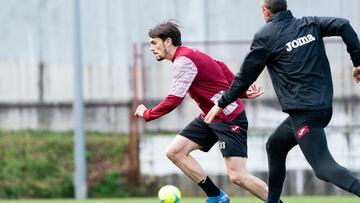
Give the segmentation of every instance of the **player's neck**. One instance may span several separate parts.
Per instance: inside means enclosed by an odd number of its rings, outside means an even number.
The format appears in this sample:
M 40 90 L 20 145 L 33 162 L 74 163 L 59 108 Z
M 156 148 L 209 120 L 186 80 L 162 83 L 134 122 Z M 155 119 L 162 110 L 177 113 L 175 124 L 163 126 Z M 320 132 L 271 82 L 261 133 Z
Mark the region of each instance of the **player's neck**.
M 165 58 L 168 60 L 172 61 L 175 55 L 176 51 L 178 47 L 179 46 L 173 46 L 169 47 L 167 55 Z

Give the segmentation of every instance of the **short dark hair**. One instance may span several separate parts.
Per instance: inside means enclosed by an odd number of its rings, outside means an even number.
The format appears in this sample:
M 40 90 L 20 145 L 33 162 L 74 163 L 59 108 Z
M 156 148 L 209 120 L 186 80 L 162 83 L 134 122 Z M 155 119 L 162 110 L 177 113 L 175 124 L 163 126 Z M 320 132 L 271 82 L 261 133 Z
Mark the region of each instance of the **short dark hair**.
M 180 27 L 175 20 L 168 20 L 157 25 L 153 28 L 150 29 L 148 33 L 149 37 L 154 38 L 159 38 L 163 40 L 163 41 L 167 39 L 167 38 L 171 38 L 172 42 L 174 46 L 179 46 L 182 44 L 181 39 L 181 33 L 179 29 Z
M 270 10 L 271 13 L 274 14 L 278 12 L 287 10 L 287 1 L 285 0 L 261 0 L 261 2 L 262 6 L 263 6 Z

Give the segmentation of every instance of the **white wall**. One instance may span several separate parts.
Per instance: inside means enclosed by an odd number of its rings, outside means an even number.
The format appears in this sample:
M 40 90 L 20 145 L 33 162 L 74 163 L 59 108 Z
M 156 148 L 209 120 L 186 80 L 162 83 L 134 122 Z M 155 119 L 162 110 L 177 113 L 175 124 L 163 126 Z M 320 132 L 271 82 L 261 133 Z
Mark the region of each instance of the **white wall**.
M 251 40 L 253 35 L 264 23 L 260 13 L 259 2 L 255 0 L 206 0 L 191 1 L 177 0 L 156 0 L 152 1 L 136 0 L 132 1 L 118 0 L 81 0 L 82 33 L 85 95 L 88 100 L 129 100 L 131 96 L 131 77 L 129 69 L 133 61 L 132 56 L 132 43 L 146 42 L 148 29 L 161 21 L 172 18 L 176 19 L 182 24 L 183 41 L 224 40 Z M 73 25 L 73 1 L 69 0 L 56 1 L 52 0 L 1 0 L 0 17 L 1 26 L 0 31 L 0 73 L 3 84 L 0 88 L 2 95 L 0 101 L 29 102 L 35 102 L 38 98 L 38 66 L 41 61 L 45 66 L 45 101 L 70 101 L 72 97 Z M 360 33 L 360 20 L 358 10 L 360 6 L 360 2 L 356 0 L 343 1 L 339 0 L 328 1 L 324 0 L 318 1 L 305 0 L 301 1 L 289 0 L 289 7 L 293 12 L 295 16 L 310 15 L 328 15 L 345 17 L 350 19 L 355 29 Z M 220 50 L 226 52 L 226 47 Z
M 141 152 L 140 156 L 141 164 L 141 170 L 144 175 L 151 175 L 162 176 L 172 174 L 183 174 L 180 170 L 166 158 L 165 153 L 166 148 L 174 137 L 170 135 L 168 136 L 156 136 L 144 137 L 141 142 Z M 358 144 L 360 143 L 360 128 L 352 130 L 350 134 L 344 130 L 329 128 L 326 130 L 329 150 L 337 162 L 352 171 L 356 172 L 360 172 L 360 161 Z M 261 132 L 254 130 L 249 130 L 248 135 L 248 154 L 247 167 L 250 172 L 268 172 L 268 167 L 267 158 L 265 149 L 265 145 L 268 137 L 272 131 Z M 206 171 L 209 175 L 227 175 L 226 170 L 221 153 L 217 144 L 216 143 L 208 153 L 205 153 L 199 150 L 192 152 L 192 155 Z M 289 152 L 286 164 L 287 170 L 311 170 L 310 166 L 307 162 L 298 146 L 296 146 Z
M 132 78 L 133 44 L 147 42 L 148 38 L 147 33 L 149 29 L 158 23 L 171 18 L 178 20 L 182 27 L 183 41 L 245 40 L 250 41 L 253 35 L 264 23 L 260 11 L 259 0 L 155 0 L 151 1 L 139 0 L 128 1 L 124 0 L 81 0 L 82 44 L 84 72 L 84 92 L 86 101 L 101 103 L 130 102 L 133 95 Z M 0 0 L 0 45 L 0 103 L 3 103 L 9 112 L 2 118 L 5 124 L 9 118 L 19 118 L 11 121 L 15 126 L 41 126 L 54 129 L 53 125 L 29 125 L 33 121 L 30 117 L 38 117 L 31 108 L 21 110 L 34 115 L 27 117 L 14 116 L 19 108 L 10 104 L 35 104 L 41 101 L 48 103 L 71 103 L 73 95 L 73 0 Z M 346 17 L 351 21 L 356 31 L 360 33 L 360 1 L 322 0 L 317 1 L 307 0 L 289 0 L 289 6 L 295 16 L 310 15 L 326 15 Z M 344 97 L 359 99 L 358 88 L 351 79 L 351 64 L 344 45 L 330 45 L 328 54 L 333 68 L 335 95 L 338 100 Z M 171 73 L 170 63 L 156 61 L 145 46 L 146 69 L 150 83 L 146 83 L 148 100 L 158 101 L 166 95 Z M 200 46 L 198 47 L 213 56 L 226 62 L 235 73 L 248 49 L 249 44 L 223 46 Z M 145 126 L 149 129 L 179 129 L 199 112 L 192 101 L 185 101 L 185 105 L 169 116 Z M 267 93 L 263 96 L 264 100 L 275 99 L 270 81 L 265 71 L 259 81 Z M 45 66 L 42 79 L 39 72 L 40 62 Z M 254 126 L 261 126 L 263 119 L 254 119 Z M 352 124 L 359 125 L 358 119 L 351 119 Z M 41 80 L 43 84 L 43 93 L 39 85 Z M 254 107 L 250 104 L 248 108 L 250 113 Z M 15 125 L 21 120 L 25 125 Z M 53 112 L 61 112 L 54 107 Z M 63 129 L 72 128 L 70 124 Z M 257 108 L 266 109 L 266 105 Z M 283 119 L 280 115 L 275 120 Z M 0 128 L 8 128 L 6 124 Z M 341 108 L 347 108 L 345 103 Z M 127 119 L 127 113 L 122 116 Z

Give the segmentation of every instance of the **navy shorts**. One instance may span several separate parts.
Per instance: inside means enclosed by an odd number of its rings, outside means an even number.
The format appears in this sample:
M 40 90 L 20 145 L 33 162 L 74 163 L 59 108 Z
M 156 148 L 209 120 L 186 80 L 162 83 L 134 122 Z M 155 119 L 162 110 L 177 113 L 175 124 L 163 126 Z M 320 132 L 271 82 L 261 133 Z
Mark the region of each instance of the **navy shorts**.
M 244 111 L 235 118 L 235 119 L 231 121 L 215 122 L 208 124 L 204 122 L 200 116 L 196 118 L 190 123 L 182 130 L 180 131 L 179 135 L 183 136 L 196 143 L 203 147 L 200 149 L 205 152 L 209 151 L 216 142 L 219 141 L 219 147 L 224 158 L 225 157 L 230 157 L 234 156 L 241 157 L 247 157 L 247 135 L 248 123 L 245 111 Z

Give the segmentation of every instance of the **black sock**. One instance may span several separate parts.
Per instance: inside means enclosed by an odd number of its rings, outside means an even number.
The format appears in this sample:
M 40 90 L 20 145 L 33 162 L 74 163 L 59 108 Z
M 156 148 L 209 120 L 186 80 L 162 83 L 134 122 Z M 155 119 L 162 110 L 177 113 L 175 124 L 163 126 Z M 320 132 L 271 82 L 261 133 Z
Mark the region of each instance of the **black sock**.
M 266 203 L 282 203 L 282 201 L 280 199 L 280 193 L 274 192 L 270 192 L 269 190 L 267 201 Z
M 351 186 L 349 190 L 351 191 L 349 192 L 351 192 L 359 197 L 360 197 L 360 182 L 359 180 L 355 180 L 353 184 Z
M 198 184 L 203 190 L 206 193 L 208 197 L 215 197 L 220 195 L 220 190 L 211 180 L 207 175 L 204 180 L 203 180 L 199 183 Z

